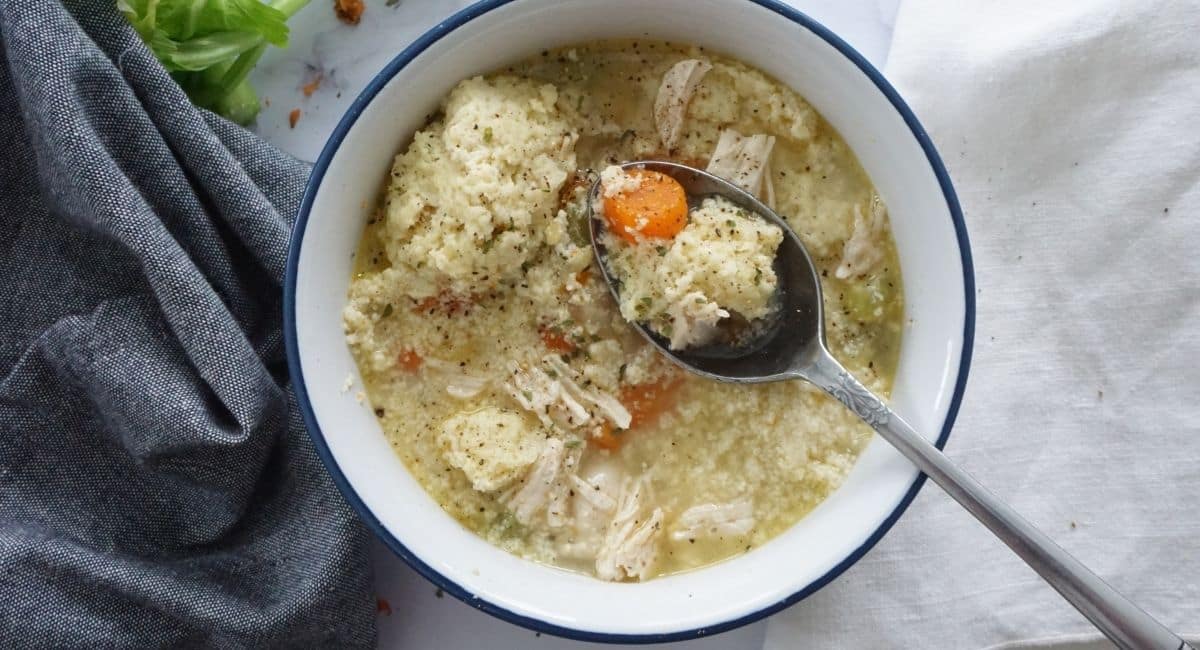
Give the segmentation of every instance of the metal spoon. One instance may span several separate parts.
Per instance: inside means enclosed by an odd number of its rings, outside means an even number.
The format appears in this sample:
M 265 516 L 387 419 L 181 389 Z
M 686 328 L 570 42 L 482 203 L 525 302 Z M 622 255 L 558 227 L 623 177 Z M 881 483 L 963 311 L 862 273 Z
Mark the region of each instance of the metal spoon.
M 1003 541 L 1114 643 L 1122 648 L 1176 650 L 1193 648 L 1102 580 L 951 461 L 849 373 L 826 348 L 821 288 L 818 273 L 802 242 L 780 216 L 738 186 L 699 169 L 667 161 L 640 161 L 623 164 L 624 169 L 640 168 L 665 173 L 681 183 L 693 204 L 706 196 L 718 195 L 780 227 L 785 234 L 774 261 L 779 282 L 780 318 L 755 339 L 733 348 L 727 344 L 671 351 L 665 340 L 638 322 L 637 329 L 676 365 L 696 374 L 723 382 L 754 383 L 801 379 L 815 383 L 861 418 Z M 600 184 L 597 180 L 588 198 L 591 241 L 607 285 L 619 302 L 618 290 L 607 264 L 607 252 L 602 237 L 604 221 L 592 213 L 592 204 L 599 198 Z

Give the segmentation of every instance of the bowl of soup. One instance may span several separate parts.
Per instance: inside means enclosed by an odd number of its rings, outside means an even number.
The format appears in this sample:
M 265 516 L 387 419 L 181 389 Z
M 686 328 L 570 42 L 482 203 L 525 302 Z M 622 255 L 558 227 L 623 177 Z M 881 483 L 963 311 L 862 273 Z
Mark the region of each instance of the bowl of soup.
M 353 103 L 315 165 L 296 223 L 285 289 L 285 333 L 297 401 L 319 453 L 345 496 L 384 543 L 443 590 L 497 616 L 540 631 L 591 640 L 645 642 L 689 638 L 738 626 L 796 602 L 832 580 L 865 553 L 901 514 L 922 484 L 918 472 L 838 403 L 801 381 L 751 386 L 723 384 L 686 374 L 668 362 L 629 323 L 642 322 L 674 347 L 705 341 L 730 324 L 766 314 L 775 282 L 770 262 L 781 233 L 713 199 L 689 207 L 664 178 L 616 166 L 636 159 L 683 162 L 731 180 L 778 212 L 804 242 L 822 275 L 829 348 L 843 365 L 940 446 L 946 442 L 965 382 L 973 327 L 973 281 L 965 227 L 946 172 L 915 117 L 880 74 L 837 37 L 790 7 L 759 0 L 676 2 L 511 0 L 475 4 L 429 32 L 391 62 Z M 587 234 L 592 211 L 607 217 L 621 283 L 615 300 L 598 269 Z

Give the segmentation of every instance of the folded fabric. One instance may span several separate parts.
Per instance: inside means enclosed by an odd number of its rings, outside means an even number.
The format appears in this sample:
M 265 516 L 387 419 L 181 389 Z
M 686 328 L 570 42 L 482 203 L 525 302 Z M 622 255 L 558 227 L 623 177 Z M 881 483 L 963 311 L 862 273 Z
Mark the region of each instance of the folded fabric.
M 194 108 L 125 22 L 112 1 L 59 3 L 42 0 L 0 0 L 0 453 L 0 644 L 9 647 L 350 647 L 374 645 L 375 636 L 365 533 L 323 469 L 301 425 L 286 378 L 280 323 L 281 286 L 288 237 L 308 168 L 221 119 Z
M 907 0 L 901 5 L 886 73 L 916 112 L 945 159 L 965 211 L 974 254 L 979 292 L 975 354 L 963 407 L 946 452 L 1092 569 L 1180 634 L 1200 634 L 1200 375 L 1200 257 L 1195 250 L 1200 238 L 1200 130 L 1195 123 L 1200 102 L 1200 6 L 1193 2 Z M 927 485 L 904 517 L 878 546 L 839 580 L 771 621 L 766 647 L 1047 647 L 1057 640 L 1079 644 L 1100 639 L 1097 632 L 1031 570 L 931 483 Z

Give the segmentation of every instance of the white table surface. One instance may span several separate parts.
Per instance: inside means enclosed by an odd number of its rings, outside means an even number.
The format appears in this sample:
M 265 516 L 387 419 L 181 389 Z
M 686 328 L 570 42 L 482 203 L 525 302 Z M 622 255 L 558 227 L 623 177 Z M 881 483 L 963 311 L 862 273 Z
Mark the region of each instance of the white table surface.
M 292 19 L 292 44 L 286 51 L 270 50 L 251 77 L 265 103 L 254 130 L 273 144 L 301 159 L 315 161 L 336 123 L 362 88 L 394 56 L 419 35 L 470 2 L 466 0 L 401 0 L 393 6 L 385 6 L 385 0 L 366 0 L 367 7 L 358 26 L 347 26 L 337 21 L 327 0 L 317 0 Z M 372 550 L 377 596 L 390 605 L 390 613 L 382 612 L 378 615 L 380 648 L 453 650 L 485 647 L 498 650 L 533 648 L 544 650 L 614 647 L 576 642 L 542 635 L 505 623 L 443 594 L 379 543 L 374 541 Z M 839 34 L 876 66 L 882 68 L 888 52 L 898 0 L 788 0 L 792 4 Z M 762 647 L 766 621 L 761 621 L 715 637 L 670 645 L 686 650 L 757 650 Z M 320 75 L 320 86 L 307 98 L 302 87 Z M 298 107 L 302 113 L 294 128 L 289 125 L 289 113 Z

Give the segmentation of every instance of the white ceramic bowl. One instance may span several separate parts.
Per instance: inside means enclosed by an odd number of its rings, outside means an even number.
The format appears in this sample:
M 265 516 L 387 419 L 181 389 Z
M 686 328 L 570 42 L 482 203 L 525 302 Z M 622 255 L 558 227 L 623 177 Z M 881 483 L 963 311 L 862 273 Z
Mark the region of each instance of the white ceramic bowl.
M 907 319 L 893 402 L 902 416 L 940 445 L 947 439 L 966 379 L 973 332 L 973 275 L 964 224 L 948 177 L 924 130 L 890 85 L 851 47 L 801 13 L 769 0 L 489 0 L 470 7 L 434 28 L 392 61 L 365 89 L 335 130 L 313 170 L 294 233 L 285 289 L 285 329 L 292 378 L 308 429 L 333 478 L 365 523 L 400 556 L 443 590 L 501 618 L 545 632 L 590 640 L 644 642 L 689 638 L 730 629 L 793 604 L 835 578 L 878 541 L 914 497 L 921 483 L 917 470 L 878 438 L 865 450 L 843 486 L 803 520 L 763 547 L 715 566 L 639 584 L 613 584 L 529 562 L 495 548 L 460 526 L 423 491 L 388 445 L 371 411 L 342 389 L 344 378 L 359 375 L 343 337 L 340 315 L 346 300 L 352 255 L 393 158 L 456 82 L 554 46 L 607 37 L 643 37 L 699 44 L 755 65 L 800 92 L 845 137 L 888 204 L 905 282 Z

